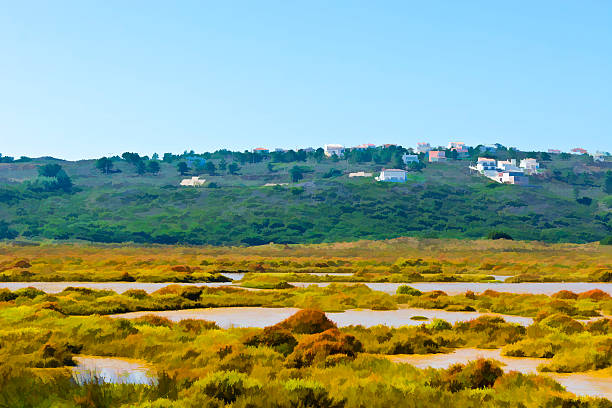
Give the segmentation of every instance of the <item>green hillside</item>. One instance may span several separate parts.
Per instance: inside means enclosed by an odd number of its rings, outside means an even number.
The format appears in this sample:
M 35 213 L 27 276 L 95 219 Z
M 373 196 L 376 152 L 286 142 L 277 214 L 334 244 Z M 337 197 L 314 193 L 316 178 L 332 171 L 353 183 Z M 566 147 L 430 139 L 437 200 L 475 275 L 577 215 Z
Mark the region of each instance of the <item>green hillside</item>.
M 555 156 L 543 162 L 542 174 L 532 177 L 529 187 L 496 184 L 468 170 L 469 160 L 456 160 L 445 163 L 427 163 L 425 168 L 411 172 L 406 184 L 374 182 L 373 178 L 348 178 L 348 171 L 379 171 L 382 167 L 397 167 L 399 150 L 388 154 L 379 149 L 374 155 L 355 154 L 346 159 L 327 159 L 316 153 L 300 157 L 277 153 L 263 157 L 224 151 L 200 156 L 215 164 L 215 174 L 201 164 L 182 177 L 176 167 L 185 157 L 168 156 L 160 165 L 158 173 L 148 171 L 149 158 L 130 162 L 119 158 L 112 158 L 112 172 L 105 174 L 95 167 L 96 160 L 71 162 L 45 158 L 0 162 L 0 238 L 57 239 L 79 239 L 102 242 L 141 242 L 228 245 L 254 245 L 268 243 L 310 243 L 392 238 L 400 236 L 483 238 L 493 231 L 502 231 L 517 239 L 557 242 L 587 242 L 599 240 L 612 233 L 611 198 L 606 189 L 606 172 L 612 169 L 612 162 L 594 164 L 589 156 Z M 59 187 L 52 177 L 39 177 L 39 166 L 57 162 L 71 181 L 73 186 Z M 179 187 L 180 180 L 198 173 L 208 181 L 203 188 Z M 236 162 L 235 174 L 230 174 L 227 166 Z M 285 183 L 289 185 L 264 187 L 265 183 Z M 296 172 L 304 178 L 292 183 Z

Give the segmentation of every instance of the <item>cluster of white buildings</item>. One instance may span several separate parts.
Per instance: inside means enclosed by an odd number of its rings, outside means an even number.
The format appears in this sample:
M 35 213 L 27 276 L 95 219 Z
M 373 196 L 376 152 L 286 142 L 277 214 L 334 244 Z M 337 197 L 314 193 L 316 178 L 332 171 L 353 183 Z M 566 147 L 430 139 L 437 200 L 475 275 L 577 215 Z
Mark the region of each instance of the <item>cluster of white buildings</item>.
M 536 159 L 530 158 L 521 160 L 518 166 L 515 159 L 505 160 L 499 160 L 483 157 L 479 157 L 475 166 L 470 166 L 470 169 L 477 171 L 486 177 L 499 183 L 509 184 L 526 185 L 529 183 L 528 175 L 537 174 L 539 168 L 539 164 Z

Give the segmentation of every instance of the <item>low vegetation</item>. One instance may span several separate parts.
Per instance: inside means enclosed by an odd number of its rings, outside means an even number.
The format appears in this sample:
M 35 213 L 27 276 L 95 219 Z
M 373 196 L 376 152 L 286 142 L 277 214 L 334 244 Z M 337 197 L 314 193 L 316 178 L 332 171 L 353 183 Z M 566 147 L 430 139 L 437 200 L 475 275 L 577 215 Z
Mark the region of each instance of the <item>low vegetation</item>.
M 414 406 L 475 406 L 496 407 L 500 405 L 514 407 L 562 406 L 609 407 L 611 402 L 602 399 L 578 398 L 566 392 L 552 380 L 534 375 L 503 374 L 496 362 L 481 360 L 440 370 L 419 370 L 407 364 L 396 364 L 376 354 L 445 352 L 455 347 L 506 347 L 508 355 L 546 329 L 548 337 L 565 335 L 577 345 L 609 340 L 609 322 L 595 324 L 583 333 L 568 332 L 545 318 L 528 328 L 506 323 L 502 319 L 487 317 L 453 325 L 440 321 L 415 327 L 388 328 L 383 326 L 338 328 L 321 313 L 313 310 L 303 311 L 276 325 L 263 329 L 219 329 L 214 323 L 190 320 L 174 323 L 164 318 L 152 317 L 130 320 L 95 316 L 68 316 L 52 309 L 23 304 L 15 299 L 0 304 L 0 406 L 114 407 L 119 406 L 158 407 L 269 407 L 271 403 L 278 407 L 361 407 L 364 401 L 375 407 L 401 406 L 408 400 L 414 400 Z M 74 365 L 73 356 L 80 354 L 143 359 L 156 369 L 157 383 L 153 385 L 125 385 L 105 384 L 96 380 L 79 384 L 70 380 L 69 366 Z M 576 351 L 567 341 L 559 344 L 550 362 L 569 356 Z M 574 365 L 574 369 L 605 368 L 606 363 L 594 366 Z M 595 360 L 611 363 L 608 355 Z
M 214 247 L 115 245 L 102 245 L 17 242 L 0 244 L 0 281 L 87 281 L 190 282 L 229 281 L 223 274 L 234 273 L 247 273 L 241 284 L 259 288 L 272 287 L 282 282 L 374 282 L 493 281 L 496 275 L 510 276 L 506 282 L 550 282 L 575 281 L 608 282 L 612 280 L 612 246 L 593 244 L 546 244 L 533 242 L 498 240 L 471 241 L 403 238 L 386 241 L 372 241 L 311 245 L 267 245 L 256 247 Z

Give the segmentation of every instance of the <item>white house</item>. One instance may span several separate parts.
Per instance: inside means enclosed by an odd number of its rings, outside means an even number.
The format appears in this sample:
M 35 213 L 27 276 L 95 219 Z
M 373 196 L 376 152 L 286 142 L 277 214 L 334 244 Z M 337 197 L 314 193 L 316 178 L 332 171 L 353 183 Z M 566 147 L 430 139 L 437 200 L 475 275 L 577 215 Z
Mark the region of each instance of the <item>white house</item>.
M 324 147 L 324 154 L 328 157 L 330 157 L 334 155 L 334 154 L 338 156 L 339 157 L 343 156 L 344 152 L 344 147 L 343 145 L 335 144 L 325 144 Z
M 536 159 L 532 158 L 527 158 L 520 161 L 520 168 L 524 169 L 525 172 L 529 174 L 536 174 L 539 169 L 539 164 Z
M 611 156 L 609 152 L 599 151 L 595 151 L 597 152 L 593 154 L 593 157 L 594 161 L 598 162 L 602 162 L 606 161 L 605 157 Z
M 429 143 L 424 142 L 421 142 L 417 143 L 417 153 L 426 153 L 433 149 L 431 148 Z
M 203 184 L 207 181 L 204 179 L 200 179 L 199 176 L 194 176 L 192 177 L 187 179 L 183 179 L 180 183 L 181 186 L 190 186 L 195 187 L 205 185 Z
M 498 174 L 498 182 L 506 184 L 524 185 L 528 185 L 528 177 L 524 175 L 523 171 L 503 171 Z
M 404 153 L 402 157 L 403 162 L 407 165 L 410 163 L 418 163 L 419 161 L 418 155 L 416 155 Z
M 374 174 L 361 171 L 359 172 L 357 172 L 349 173 L 349 178 L 358 177 L 372 177 L 372 175 Z
M 401 169 L 383 169 L 380 174 L 376 179 L 377 181 L 390 182 L 406 182 L 406 178 L 407 172 Z
M 516 159 L 511 159 L 509 160 L 504 160 L 506 161 L 501 160 L 497 161 L 497 168 L 506 171 L 519 171 L 519 167 L 517 167 Z
M 496 170 L 497 168 L 495 159 L 487 158 L 483 157 L 479 157 L 477 161 L 477 163 L 475 167 L 476 170 L 482 173 L 486 171 L 492 170 Z

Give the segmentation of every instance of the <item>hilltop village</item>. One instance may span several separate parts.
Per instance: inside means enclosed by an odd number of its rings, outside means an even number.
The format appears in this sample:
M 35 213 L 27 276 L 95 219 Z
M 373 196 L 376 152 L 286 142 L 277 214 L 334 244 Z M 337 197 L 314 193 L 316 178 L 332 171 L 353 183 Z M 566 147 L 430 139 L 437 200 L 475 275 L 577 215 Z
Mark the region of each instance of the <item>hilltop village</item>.
M 522 152 L 513 147 L 507 148 L 501 144 L 469 146 L 462 142 L 451 142 L 445 147 L 432 147 L 428 142 L 418 142 L 415 148 L 405 148 L 392 144 L 377 145 L 371 144 L 363 144 L 348 148 L 340 144 L 326 144 L 321 148 L 315 149 L 311 147 L 294 150 L 278 148 L 272 150 L 262 147 L 252 148 L 251 153 L 262 160 L 272 159 L 275 155 L 284 154 L 324 156 L 333 160 L 340 160 L 350 153 L 354 161 L 359 162 L 359 157 L 378 150 L 393 150 L 401 155 L 401 161 L 395 160 L 395 168 L 382 168 L 376 177 L 373 172 L 365 171 L 348 172 L 348 178 L 361 177 L 371 178 L 380 182 L 406 182 L 409 171 L 418 171 L 428 163 L 444 163 L 450 161 L 464 161 L 473 174 L 483 176 L 498 183 L 529 186 L 529 176 L 538 174 L 540 167 L 537 157 L 541 157 L 545 160 L 551 160 L 553 156 L 582 155 L 591 157 L 594 162 L 606 162 L 612 158 L 609 152 L 597 151 L 591 155 L 583 148 L 574 148 L 568 153 L 555 149 L 550 149 L 546 152 Z M 207 180 L 193 175 L 180 181 L 180 186 L 203 187 Z M 187 168 L 206 167 L 206 159 L 190 155 L 186 160 Z M 502 150 L 507 158 L 503 160 L 496 159 L 497 152 Z M 269 183 L 265 186 L 286 185 L 288 183 Z

